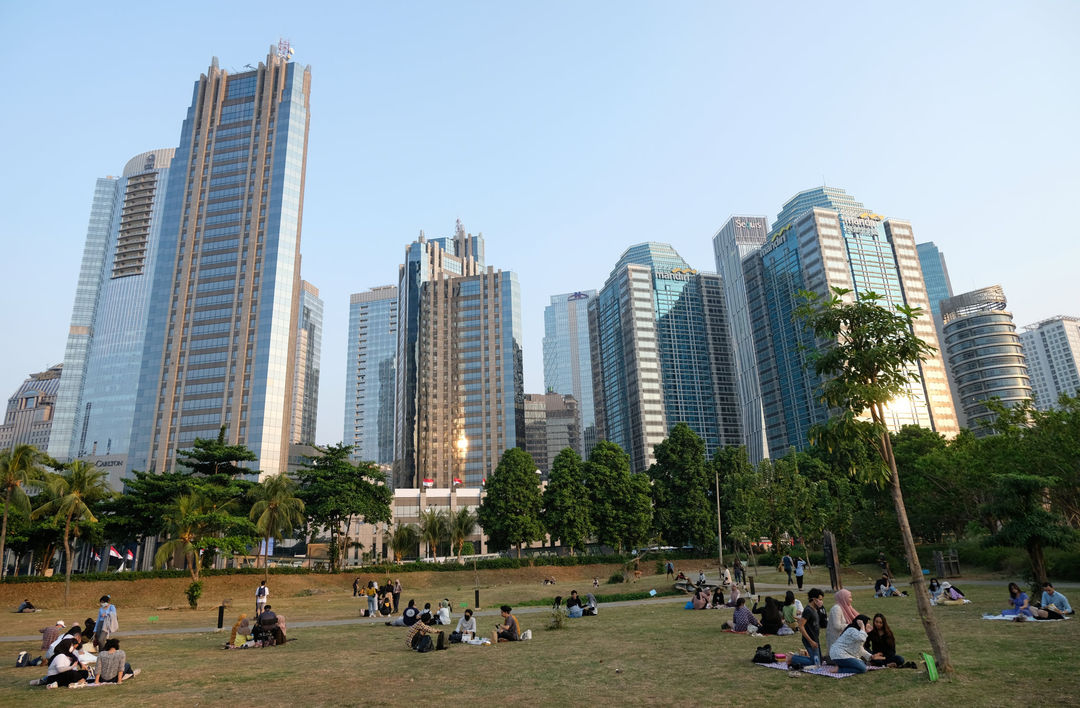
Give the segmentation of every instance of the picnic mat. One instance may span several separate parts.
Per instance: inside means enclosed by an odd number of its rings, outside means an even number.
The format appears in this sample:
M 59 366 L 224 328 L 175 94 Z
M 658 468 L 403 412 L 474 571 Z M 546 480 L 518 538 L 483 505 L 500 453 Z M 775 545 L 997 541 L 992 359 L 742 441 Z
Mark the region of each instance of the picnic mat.
M 982 619 L 987 620 L 1010 621 L 1015 621 L 1017 615 L 983 614 Z M 1035 619 L 1029 618 L 1024 622 L 1029 622 L 1037 624 L 1042 623 L 1062 621 L 1070 619 L 1068 616 L 1061 619 Z
M 832 672 L 828 666 L 820 666 L 818 667 L 804 668 L 801 673 L 805 673 L 837 679 L 846 678 L 858 675 L 852 672 Z M 774 662 L 772 663 L 758 663 L 757 665 L 762 667 L 786 671 L 790 670 L 786 662 Z M 873 671 L 886 668 L 884 667 L 868 666 L 868 671 Z

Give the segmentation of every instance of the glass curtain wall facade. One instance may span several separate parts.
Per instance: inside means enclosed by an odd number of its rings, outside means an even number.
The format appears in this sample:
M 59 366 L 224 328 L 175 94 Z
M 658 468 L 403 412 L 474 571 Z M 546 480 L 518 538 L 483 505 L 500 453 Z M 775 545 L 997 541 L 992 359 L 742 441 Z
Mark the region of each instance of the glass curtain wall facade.
M 61 378 L 56 433 L 48 451 L 58 460 L 86 459 L 108 470 L 112 488 L 120 489 L 132 432 L 137 391 L 147 330 L 147 318 L 153 273 L 158 257 L 165 197 L 173 148 L 144 152 L 128 161 L 119 180 L 110 178 L 98 181 L 65 355 L 65 375 Z
M 306 281 L 302 281 L 297 335 L 293 403 L 293 421 L 290 442 L 311 445 L 315 443 L 320 374 L 321 346 L 324 306 L 317 288 Z
M 543 342 L 544 382 L 546 391 L 573 396 L 578 403 L 581 419 L 578 440 L 571 445 L 577 453 L 586 458 L 598 441 L 594 405 L 592 377 L 592 360 L 589 336 L 588 311 L 589 301 L 597 296 L 595 289 L 578 292 L 552 295 L 544 313 L 545 332 Z
M 196 438 L 214 438 L 223 426 L 227 443 L 247 445 L 258 459 L 250 466 L 268 476 L 286 470 L 291 429 L 300 299 L 299 253 L 309 118 L 310 68 L 295 64 L 272 48 L 266 60 L 254 70 L 233 75 L 219 67 L 217 59 L 196 83 L 170 173 L 161 243 L 151 299 L 147 344 L 144 350 L 136 413 L 138 431 L 133 436 L 128 466 L 162 472 L 172 468 L 177 449 L 189 447 Z
M 1080 318 L 1059 316 L 1025 327 L 1020 336 L 1031 378 L 1031 383 L 1037 407 L 1046 410 L 1057 407 L 1059 398 L 1063 393 L 1074 397 L 1080 394 Z
M 644 470 L 653 462 L 653 448 L 677 422 L 685 422 L 703 439 L 709 456 L 720 446 L 741 444 L 734 360 L 723 289 L 719 276 L 697 273 L 667 244 L 649 243 L 635 245 L 625 252 L 590 308 L 590 328 L 594 346 L 594 394 L 603 418 L 603 435 L 627 450 L 634 470 Z
M 941 303 L 945 347 L 964 425 L 979 437 L 994 434 L 988 426 L 996 416 L 984 404 L 989 399 L 996 398 L 1009 407 L 1032 398 L 1032 390 L 1024 351 L 1001 287 L 996 285 L 948 298 Z
M 833 286 L 850 289 L 855 297 L 871 291 L 881 295 L 886 306 L 904 304 L 920 307 L 928 313 L 915 322 L 914 333 L 935 348 L 939 349 L 910 223 L 874 214 L 837 188 L 820 188 L 799 194 L 786 204 L 770 233 L 769 243 L 743 263 L 759 367 L 759 376 L 770 456 L 783 456 L 790 448 L 805 449 L 810 426 L 827 419 L 829 413 L 817 398 L 819 382 L 807 369 L 807 353 L 814 340 L 792 316 L 799 303 L 798 290 L 806 289 L 827 296 Z M 959 431 L 943 361 L 939 353 L 922 364 L 917 372 L 919 381 L 886 407 L 886 423 L 894 431 L 907 424 L 921 425 L 950 436 Z M 801 213 L 794 205 L 811 205 Z
M 353 447 L 353 460 L 358 461 L 373 461 L 380 464 L 392 464 L 394 459 L 395 384 L 395 366 L 398 338 L 398 290 L 396 286 L 388 285 L 373 288 L 368 291 L 351 295 L 347 352 L 344 441 Z
M 756 355 L 743 267 L 743 260 L 766 244 L 769 223 L 764 217 L 748 216 L 732 216 L 713 237 L 715 262 L 724 289 L 732 340 L 740 409 L 740 424 L 743 436 L 742 444 L 746 447 L 750 461 L 755 464 L 768 455 L 764 429 L 764 420 Z
M 933 242 L 925 242 L 916 245 L 919 260 L 924 279 L 931 310 L 936 321 L 941 316 L 940 307 L 941 301 L 953 296 L 953 291 L 944 255 Z

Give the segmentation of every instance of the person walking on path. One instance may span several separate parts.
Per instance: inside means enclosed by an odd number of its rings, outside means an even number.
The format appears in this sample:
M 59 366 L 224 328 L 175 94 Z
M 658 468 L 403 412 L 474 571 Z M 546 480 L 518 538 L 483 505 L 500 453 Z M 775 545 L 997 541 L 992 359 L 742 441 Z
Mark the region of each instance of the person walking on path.
M 666 576 L 674 579 L 674 567 L 673 562 L 669 560 L 666 564 Z
M 399 604 L 402 591 L 402 586 L 399 579 L 395 579 L 392 590 L 393 606 L 393 613 L 396 615 L 399 611 Z
M 792 573 L 794 566 L 794 562 L 789 552 L 786 551 L 782 559 L 782 567 L 787 576 L 787 585 L 794 585 Z
M 100 598 L 100 607 L 97 619 L 95 623 L 95 634 L 94 643 L 99 649 L 104 646 L 112 634 L 116 633 L 118 629 L 117 612 L 115 607 L 111 602 L 111 595 L 105 595 Z
M 256 606 L 256 617 L 258 617 L 262 612 L 268 600 L 269 590 L 265 580 L 263 580 L 257 589 L 255 594 Z
M 807 565 L 806 561 L 800 557 L 797 557 L 795 563 L 795 577 L 798 589 L 801 590 L 803 586 L 805 569 Z

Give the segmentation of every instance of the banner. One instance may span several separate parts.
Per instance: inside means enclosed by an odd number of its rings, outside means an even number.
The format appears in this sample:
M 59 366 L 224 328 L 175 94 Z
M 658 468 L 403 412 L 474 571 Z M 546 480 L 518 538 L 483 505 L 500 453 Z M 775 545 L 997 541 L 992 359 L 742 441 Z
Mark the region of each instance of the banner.
M 422 481 L 423 487 L 433 487 L 434 483 L 434 480 L 430 478 L 424 478 Z
M 122 559 L 122 555 L 117 550 L 114 546 L 110 546 L 109 554 L 110 556 L 118 559 Z

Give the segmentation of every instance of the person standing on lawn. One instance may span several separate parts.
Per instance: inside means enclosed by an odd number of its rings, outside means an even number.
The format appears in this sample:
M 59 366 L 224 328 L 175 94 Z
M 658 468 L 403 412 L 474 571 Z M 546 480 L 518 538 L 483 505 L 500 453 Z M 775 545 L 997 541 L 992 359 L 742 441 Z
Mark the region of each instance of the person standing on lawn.
M 393 604 L 393 613 L 396 615 L 399 611 L 399 604 L 402 591 L 402 586 L 399 579 L 395 579 L 392 592 Z
M 118 631 L 117 611 L 115 607 L 111 602 L 111 595 L 104 595 L 99 600 L 100 607 L 97 619 L 94 626 L 95 632 L 94 645 L 100 648 L 107 642 L 111 635 Z
M 269 592 L 266 581 L 264 579 L 256 591 L 256 617 L 258 617 L 262 612 L 268 600 Z
M 794 585 L 792 573 L 794 566 L 794 562 L 789 552 L 785 552 L 781 564 L 783 569 L 786 573 L 787 577 L 787 585 Z
M 827 623 L 827 617 L 824 612 L 824 594 L 821 589 L 813 588 L 808 593 L 808 603 L 799 617 L 798 625 L 803 645 L 807 653 L 806 656 L 793 654 L 789 659 L 789 668 L 793 670 L 800 670 L 805 666 L 820 665 L 821 661 L 820 636 L 820 628 Z
M 669 560 L 666 564 L 666 576 L 674 579 L 674 575 L 675 575 L 673 562 Z
M 797 557 L 795 561 L 795 572 L 794 572 L 798 589 L 800 590 L 803 588 L 805 568 L 807 567 L 807 562 L 800 557 Z

